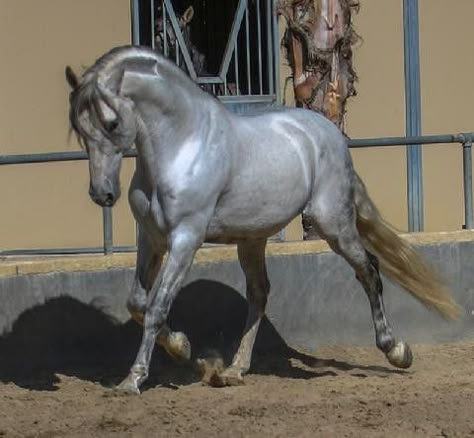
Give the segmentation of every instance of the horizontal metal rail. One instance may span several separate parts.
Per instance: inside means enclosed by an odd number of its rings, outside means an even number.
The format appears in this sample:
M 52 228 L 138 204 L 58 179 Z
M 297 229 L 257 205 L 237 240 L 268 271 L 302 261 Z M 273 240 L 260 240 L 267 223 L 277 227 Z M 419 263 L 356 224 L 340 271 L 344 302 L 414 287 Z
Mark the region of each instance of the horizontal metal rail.
M 73 255 L 96 254 L 104 254 L 104 247 L 81 247 L 79 248 L 62 248 L 40 249 L 22 249 L 6 250 L 0 251 L 0 257 L 15 256 L 40 256 Z M 136 246 L 111 246 L 112 251 L 107 254 L 116 253 L 129 253 L 136 252 L 137 248 Z
M 350 148 L 381 147 L 412 145 L 413 144 L 423 144 L 427 145 L 434 144 L 449 144 L 453 143 L 462 144 L 468 139 L 474 137 L 474 133 L 468 133 L 440 135 L 405 137 L 388 137 L 372 138 L 350 139 L 348 141 Z M 85 151 L 73 151 L 71 152 L 63 152 L 41 153 L 29 154 L 7 155 L 0 155 L 0 165 L 34 164 L 35 163 L 62 162 L 87 160 L 88 157 Z M 130 150 L 123 155 L 126 157 L 137 157 L 137 150 Z
M 464 215 L 465 219 L 464 228 L 469 229 L 474 229 L 472 177 L 472 141 L 474 133 L 468 133 L 404 137 L 391 137 L 348 139 L 349 148 L 359 148 L 382 147 L 401 146 L 417 144 L 425 145 L 436 144 L 461 144 L 463 148 Z M 114 252 L 136 252 L 136 246 L 113 246 L 112 223 L 111 209 L 103 207 L 103 235 L 104 243 L 103 247 L 81 248 L 35 249 L 20 249 L 0 251 L 0 256 L 41 255 L 62 255 L 94 253 L 110 254 Z M 16 165 L 87 160 L 88 156 L 85 151 L 75 151 L 73 152 L 60 152 L 14 155 L 0 155 L 0 165 Z M 130 150 L 123 155 L 126 157 L 137 157 L 137 150 Z
M 32 154 L 10 155 L 0 155 L 0 165 L 8 165 L 31 164 L 39 163 L 60 162 L 79 161 L 88 159 L 87 153 L 84 151 L 75 151 L 73 152 L 63 152 L 41 153 Z M 137 157 L 137 150 L 130 150 L 123 155 L 126 157 Z
M 461 134 L 433 135 L 429 136 L 419 136 L 397 137 L 366 138 L 358 139 L 349 139 L 349 146 L 352 148 L 398 146 L 422 144 L 428 145 L 435 144 L 464 143 L 468 137 L 472 137 L 473 133 L 463 133 Z

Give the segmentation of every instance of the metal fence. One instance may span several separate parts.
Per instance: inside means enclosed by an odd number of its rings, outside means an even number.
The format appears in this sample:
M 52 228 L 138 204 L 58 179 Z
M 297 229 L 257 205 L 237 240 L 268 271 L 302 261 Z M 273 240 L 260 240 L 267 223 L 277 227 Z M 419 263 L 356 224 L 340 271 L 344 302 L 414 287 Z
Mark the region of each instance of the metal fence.
M 474 229 L 472 177 L 472 141 L 474 133 L 468 133 L 425 136 L 349 139 L 349 148 L 363 148 L 420 145 L 447 144 L 456 144 L 462 146 L 463 156 L 464 217 L 465 221 L 464 228 L 469 229 Z M 112 219 L 112 208 L 103 207 L 103 247 L 42 249 L 20 249 L 0 251 L 0 256 L 35 255 L 57 255 L 102 253 L 106 254 L 129 252 L 136 252 L 136 246 L 114 246 L 113 242 Z M 10 165 L 88 160 L 87 154 L 83 151 L 65 152 L 16 155 L 0 155 L 0 166 Z M 137 157 L 137 150 L 132 150 L 125 154 L 125 157 Z
M 171 0 L 131 0 L 132 44 L 146 44 L 154 47 L 157 34 L 157 6 L 161 8 L 163 43 L 162 49 L 165 55 L 171 55 L 177 64 L 182 66 L 195 81 L 203 87 L 211 87 L 210 92 L 218 96 L 231 111 L 242 114 L 256 107 L 262 109 L 280 103 L 279 52 L 278 19 L 273 12 L 274 0 L 234 0 L 225 4 L 226 9 L 235 4 L 229 35 L 225 43 L 222 58 L 216 57 L 216 70 L 210 73 L 196 71 L 189 49 L 189 42 L 185 39 Z M 423 229 L 421 145 L 440 144 L 461 144 L 463 148 L 464 206 L 465 228 L 474 229 L 472 194 L 472 162 L 471 153 L 473 133 L 427 136 L 416 136 L 421 130 L 421 117 L 419 81 L 419 47 L 418 0 L 403 0 L 405 51 L 406 115 L 407 137 L 387 137 L 349 140 L 350 148 L 401 146 L 407 147 L 407 197 L 409 230 L 419 231 Z M 103 208 L 103 246 L 90 248 L 32 249 L 0 250 L 0 256 L 13 255 L 41 255 L 128 252 L 135 251 L 136 246 L 113 246 L 112 208 Z M 0 165 L 87 160 L 85 151 L 0 156 Z M 169 29 L 175 37 L 175 51 L 171 54 Z M 147 23 L 143 22 L 143 8 L 147 9 Z M 131 151 L 125 156 L 136 157 L 136 151 Z M 225 5 L 221 0 L 216 0 L 215 5 Z
M 225 103 L 240 102 L 260 104 L 278 102 L 279 86 L 279 69 L 274 67 L 279 65 L 278 17 L 273 13 L 273 0 L 243 0 L 204 2 L 199 6 L 194 4 L 196 11 L 190 23 L 184 25 L 171 0 L 133 0 L 132 4 L 132 35 L 133 45 L 147 45 L 170 58 L 204 89 L 217 96 Z M 206 46 L 205 41 L 196 41 L 210 35 L 207 29 L 213 28 L 217 33 L 212 34 L 212 43 L 201 53 L 197 46 Z M 198 31 L 191 34 L 191 27 Z

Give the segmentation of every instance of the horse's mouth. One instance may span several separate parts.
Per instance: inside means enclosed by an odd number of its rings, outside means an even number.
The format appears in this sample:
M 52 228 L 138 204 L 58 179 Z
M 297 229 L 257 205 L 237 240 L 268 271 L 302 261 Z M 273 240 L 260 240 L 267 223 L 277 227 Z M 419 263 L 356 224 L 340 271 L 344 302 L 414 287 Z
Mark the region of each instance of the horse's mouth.
M 116 203 L 120 196 L 120 192 L 116 194 L 110 193 L 108 193 L 99 195 L 92 193 L 90 193 L 90 197 L 94 203 L 100 206 L 101 207 L 113 207 Z

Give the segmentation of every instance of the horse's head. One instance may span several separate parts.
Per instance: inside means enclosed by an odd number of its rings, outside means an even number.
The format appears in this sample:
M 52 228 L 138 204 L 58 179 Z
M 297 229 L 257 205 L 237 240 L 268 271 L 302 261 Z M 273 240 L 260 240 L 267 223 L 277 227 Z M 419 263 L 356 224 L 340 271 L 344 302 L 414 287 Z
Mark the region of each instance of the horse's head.
M 155 49 L 164 55 L 165 49 L 165 40 L 167 47 L 166 57 L 174 60 L 179 50 L 179 45 L 176 33 L 167 14 L 163 14 L 163 10 L 160 5 L 157 10 L 155 25 Z M 193 6 L 189 6 L 178 21 L 178 25 L 183 37 L 185 48 L 189 53 L 195 73 L 199 76 L 207 76 L 206 57 L 199 50 L 193 42 L 191 36 L 191 29 L 189 25 L 193 18 L 194 14 Z M 182 56 L 177 63 L 179 67 L 189 74 L 190 72 Z
M 66 78 L 72 89 L 70 96 L 70 118 L 71 126 L 77 135 L 80 142 L 87 152 L 89 159 L 90 182 L 89 193 L 92 200 L 100 206 L 113 206 L 120 195 L 120 170 L 123 153 L 133 146 L 137 133 L 137 124 L 133 109 L 134 105 L 132 101 L 119 95 L 101 81 L 100 74 L 86 73 L 80 81 L 70 67 L 66 67 Z
M 175 55 L 178 45 L 177 37 L 170 20 L 166 13 L 164 15 L 162 8 L 158 7 L 155 25 L 155 46 L 157 50 L 163 53 L 164 52 L 165 38 L 170 52 L 170 55 Z M 179 27 L 185 39 L 189 37 L 189 25 L 194 15 L 194 10 L 192 6 L 189 6 L 178 21 Z M 165 19 L 166 21 L 166 27 L 165 24 Z

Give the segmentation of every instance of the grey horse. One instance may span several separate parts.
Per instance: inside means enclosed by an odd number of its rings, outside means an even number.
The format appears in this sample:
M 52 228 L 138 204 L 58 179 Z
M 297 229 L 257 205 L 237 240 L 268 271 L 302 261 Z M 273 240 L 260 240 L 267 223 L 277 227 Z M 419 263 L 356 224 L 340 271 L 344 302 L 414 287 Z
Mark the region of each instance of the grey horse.
M 248 316 L 241 342 L 231 364 L 212 378 L 214 385 L 240 384 L 250 367 L 252 350 L 259 325 L 264 313 L 270 287 L 265 262 L 265 250 L 268 239 L 303 212 L 310 218 L 319 235 L 353 268 L 369 299 L 375 331 L 376 345 L 394 366 L 404 368 L 411 366 L 412 354 L 407 343 L 395 340 L 385 314 L 379 268 L 428 307 L 437 311 L 446 318 L 455 318 L 459 310 L 449 292 L 411 246 L 396 234 L 381 217 L 368 195 L 364 185 L 354 170 L 346 140 L 336 126 L 318 114 L 304 109 L 280 109 L 251 116 L 238 116 L 228 112 L 220 102 L 200 89 L 173 63 L 148 48 L 119 47 L 105 54 L 79 78 L 67 67 L 65 76 L 73 89 L 70 96 L 70 122 L 89 155 L 90 196 L 99 206 L 112 206 L 120 196 L 119 175 L 123 154 L 135 144 L 138 154 L 136 169 L 129 190 L 129 203 L 139 227 L 136 275 L 127 305 L 134 319 L 143 324 L 143 336 L 137 356 L 129 374 L 117 388 L 126 392 L 139 393 L 139 387 L 147 378 L 155 340 L 176 358 L 190 358 L 190 345 L 184 333 L 171 331 L 166 322 L 168 314 L 196 252 L 203 242 L 235 243 L 247 284 Z

